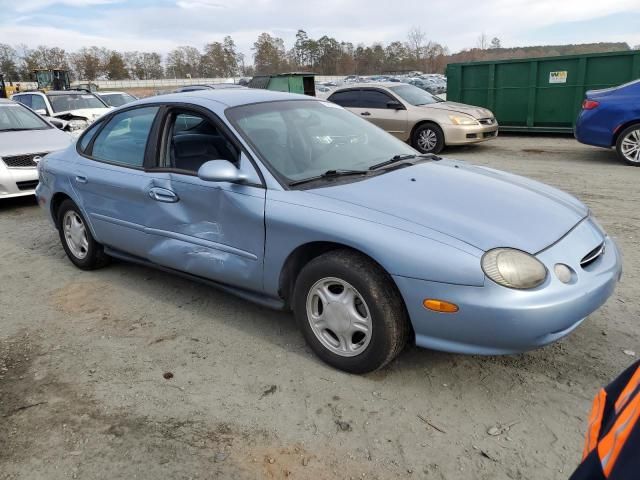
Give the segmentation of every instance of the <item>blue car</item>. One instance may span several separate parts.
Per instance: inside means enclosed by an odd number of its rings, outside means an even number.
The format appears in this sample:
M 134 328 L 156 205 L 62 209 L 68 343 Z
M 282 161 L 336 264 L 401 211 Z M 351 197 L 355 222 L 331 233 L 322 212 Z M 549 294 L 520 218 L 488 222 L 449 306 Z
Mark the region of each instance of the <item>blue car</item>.
M 599 226 L 586 206 L 570 195 L 540 183 L 492 169 L 415 152 L 411 147 L 335 104 L 306 96 L 252 89 L 229 89 L 158 96 L 125 105 L 96 121 L 71 148 L 46 156 L 39 164 L 38 201 L 58 231 L 63 248 L 75 266 L 87 270 L 102 267 L 113 257 L 154 267 L 201 281 L 269 307 L 292 311 L 308 343 L 321 359 L 335 367 L 356 374 L 370 371 L 388 364 L 409 342 L 431 349 L 474 354 L 506 354 L 525 351 L 556 341 L 571 332 L 612 294 L 621 274 L 621 259 L 615 243 Z
M 575 130 L 575 138 L 582 143 L 607 148 L 615 147 L 618 156 L 624 163 L 634 166 L 640 166 L 640 79 L 614 88 L 587 91 L 586 96 L 577 120 Z

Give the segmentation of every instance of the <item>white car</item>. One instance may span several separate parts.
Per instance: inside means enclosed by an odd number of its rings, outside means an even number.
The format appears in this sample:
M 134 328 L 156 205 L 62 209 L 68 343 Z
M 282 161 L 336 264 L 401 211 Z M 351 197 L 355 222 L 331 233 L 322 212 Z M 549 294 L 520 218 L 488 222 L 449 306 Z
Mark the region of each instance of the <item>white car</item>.
M 138 98 L 132 95 L 125 92 L 117 91 L 100 91 L 94 93 L 109 106 L 114 107 L 119 107 L 126 104 L 137 100 Z
M 43 118 L 21 104 L 0 98 L 0 199 L 20 196 L 33 195 L 38 182 L 37 164 L 40 159 L 50 152 L 67 148 L 73 141 L 72 136 L 57 129 Z
M 90 92 L 79 90 L 52 91 L 44 93 L 37 91 L 20 93 L 12 95 L 12 100 L 22 103 L 37 113 L 49 119 L 58 119 L 63 121 L 62 129 L 76 136 L 85 129 L 98 118 L 113 109 L 102 100 L 94 94 Z

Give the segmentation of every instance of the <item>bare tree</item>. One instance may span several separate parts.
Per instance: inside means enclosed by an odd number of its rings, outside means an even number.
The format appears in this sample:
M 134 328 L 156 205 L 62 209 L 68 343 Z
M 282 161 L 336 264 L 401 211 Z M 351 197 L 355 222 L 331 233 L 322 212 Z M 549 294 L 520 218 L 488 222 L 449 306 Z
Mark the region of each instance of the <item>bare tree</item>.
M 487 50 L 489 45 L 489 41 L 488 37 L 485 32 L 482 32 L 479 36 L 477 40 L 477 45 L 476 43 L 477 48 L 481 50 Z
M 423 51 L 424 44 L 426 36 L 425 32 L 418 27 L 413 26 L 409 31 L 407 35 L 408 43 L 409 48 L 415 58 L 416 66 L 419 66 L 421 63 Z

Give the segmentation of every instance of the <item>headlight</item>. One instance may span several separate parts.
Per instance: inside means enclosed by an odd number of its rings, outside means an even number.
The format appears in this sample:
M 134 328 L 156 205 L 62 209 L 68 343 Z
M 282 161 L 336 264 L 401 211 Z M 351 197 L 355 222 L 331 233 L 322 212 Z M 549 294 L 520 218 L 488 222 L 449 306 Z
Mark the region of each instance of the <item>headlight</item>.
M 68 124 L 70 131 L 82 130 L 86 129 L 89 125 L 89 123 L 87 120 L 75 119 L 74 120 L 70 120 Z
M 456 125 L 479 125 L 478 121 L 472 117 L 468 116 L 453 115 L 449 115 L 449 117 L 452 123 Z
M 510 288 L 519 289 L 532 289 L 542 284 L 546 278 L 547 274 L 547 269 L 540 261 L 530 254 L 518 250 L 507 248 L 496 248 L 485 253 L 481 261 L 482 268 L 485 274 L 492 280 L 500 285 Z

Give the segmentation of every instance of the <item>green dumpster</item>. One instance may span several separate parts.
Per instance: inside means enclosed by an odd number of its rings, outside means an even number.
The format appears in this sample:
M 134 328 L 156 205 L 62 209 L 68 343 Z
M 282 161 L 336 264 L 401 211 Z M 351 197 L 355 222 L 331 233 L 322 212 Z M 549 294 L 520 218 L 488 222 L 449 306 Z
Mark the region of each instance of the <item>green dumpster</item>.
M 315 96 L 315 74 L 306 72 L 294 72 L 292 73 L 285 73 L 273 75 L 264 75 L 254 76 L 248 85 L 251 88 L 259 88 L 277 91 L 295 93 Z
M 488 61 L 451 64 L 447 65 L 448 100 L 486 107 L 493 111 L 503 131 L 572 132 L 586 90 L 609 88 L 640 78 L 640 50 L 616 52 L 496 61 Z

